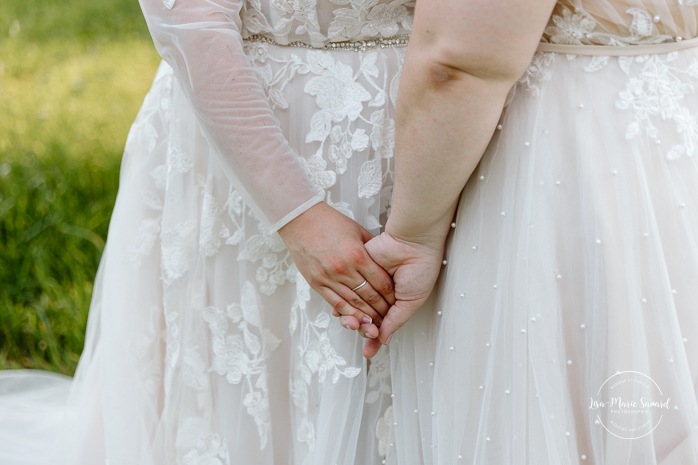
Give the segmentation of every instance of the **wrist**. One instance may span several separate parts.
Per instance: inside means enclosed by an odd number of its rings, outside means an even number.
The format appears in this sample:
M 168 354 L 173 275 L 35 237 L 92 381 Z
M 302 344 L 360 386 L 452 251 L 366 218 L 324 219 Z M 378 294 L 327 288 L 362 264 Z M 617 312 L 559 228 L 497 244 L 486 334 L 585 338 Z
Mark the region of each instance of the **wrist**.
M 391 215 L 386 223 L 385 232 L 393 238 L 402 242 L 421 245 L 434 250 L 443 250 L 448 235 L 450 231 L 453 218 L 453 211 L 436 221 L 427 224 L 413 221 L 400 221 L 399 217 Z

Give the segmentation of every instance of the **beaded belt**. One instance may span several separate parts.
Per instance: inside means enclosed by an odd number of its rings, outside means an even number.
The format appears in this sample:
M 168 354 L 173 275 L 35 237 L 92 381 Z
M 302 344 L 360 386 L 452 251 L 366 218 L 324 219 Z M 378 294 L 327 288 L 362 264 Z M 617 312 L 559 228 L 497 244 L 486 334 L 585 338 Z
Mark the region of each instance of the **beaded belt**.
M 657 54 L 668 53 L 675 51 L 682 50 L 698 46 L 698 38 L 687 39 L 683 40 L 677 38 L 676 42 L 670 42 L 658 44 L 644 45 L 613 46 L 595 45 L 573 45 L 542 43 L 538 45 L 537 52 L 548 52 L 573 55 L 602 56 L 631 56 Z
M 280 43 L 267 36 L 256 34 L 242 39 L 248 42 L 261 42 L 277 46 L 292 47 L 298 47 L 322 50 L 336 50 L 365 51 L 378 48 L 400 47 L 404 47 L 408 44 L 409 36 L 396 36 L 385 38 L 379 38 L 356 41 L 352 41 L 330 42 L 324 45 L 316 46 L 304 42 L 296 41 L 285 43 Z

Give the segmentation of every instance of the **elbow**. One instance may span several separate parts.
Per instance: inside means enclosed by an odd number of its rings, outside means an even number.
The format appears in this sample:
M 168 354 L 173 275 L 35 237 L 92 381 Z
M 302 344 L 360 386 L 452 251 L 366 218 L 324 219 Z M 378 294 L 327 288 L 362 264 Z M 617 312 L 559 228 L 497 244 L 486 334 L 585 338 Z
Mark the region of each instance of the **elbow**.
M 478 47 L 451 41 L 435 41 L 428 47 L 419 52 L 422 69 L 426 70 L 430 80 L 436 84 L 445 83 L 460 80 L 466 77 L 471 77 L 479 80 L 511 86 L 518 80 L 525 71 L 532 57 L 527 54 L 514 54 L 495 43 L 485 47 Z

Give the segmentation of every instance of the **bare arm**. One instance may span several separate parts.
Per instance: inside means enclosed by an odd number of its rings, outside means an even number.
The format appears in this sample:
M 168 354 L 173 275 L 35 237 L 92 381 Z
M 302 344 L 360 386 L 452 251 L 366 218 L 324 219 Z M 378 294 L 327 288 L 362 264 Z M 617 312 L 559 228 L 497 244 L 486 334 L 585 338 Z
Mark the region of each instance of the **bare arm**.
M 398 97 L 395 181 L 392 211 L 384 233 L 366 245 L 370 255 L 394 277 L 396 302 L 385 317 L 380 328 L 380 342 L 384 343 L 424 302 L 432 290 L 440 269 L 444 244 L 460 193 L 484 152 L 498 121 L 508 92 L 529 64 L 554 4 L 555 0 L 520 0 L 504 2 L 488 0 L 420 0 L 417 5 L 413 32 L 409 46 Z M 365 356 L 373 356 L 380 346 L 377 340 L 367 341 Z
M 387 227 L 388 232 L 402 239 L 419 242 L 442 243 L 452 219 L 458 196 L 481 157 L 493 133 L 509 90 L 526 68 L 530 61 L 555 2 L 551 0 L 522 0 L 502 2 L 487 0 L 430 0 L 418 2 L 412 38 L 410 42 L 398 99 L 396 161 L 394 201 Z

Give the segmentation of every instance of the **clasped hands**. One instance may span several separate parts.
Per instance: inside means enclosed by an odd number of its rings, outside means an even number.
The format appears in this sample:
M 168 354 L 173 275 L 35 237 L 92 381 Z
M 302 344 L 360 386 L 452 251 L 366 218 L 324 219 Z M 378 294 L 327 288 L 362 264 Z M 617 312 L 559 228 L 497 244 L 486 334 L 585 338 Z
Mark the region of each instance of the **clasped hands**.
M 385 232 L 375 237 L 353 220 L 324 203 L 319 203 L 279 230 L 299 270 L 308 282 L 333 308 L 332 312 L 346 328 L 359 331 L 367 339 L 364 349 L 364 355 L 369 358 L 373 357 L 383 344 L 388 344 L 393 335 L 427 299 L 438 277 L 443 257 L 443 244 L 426 244 L 405 240 Z

